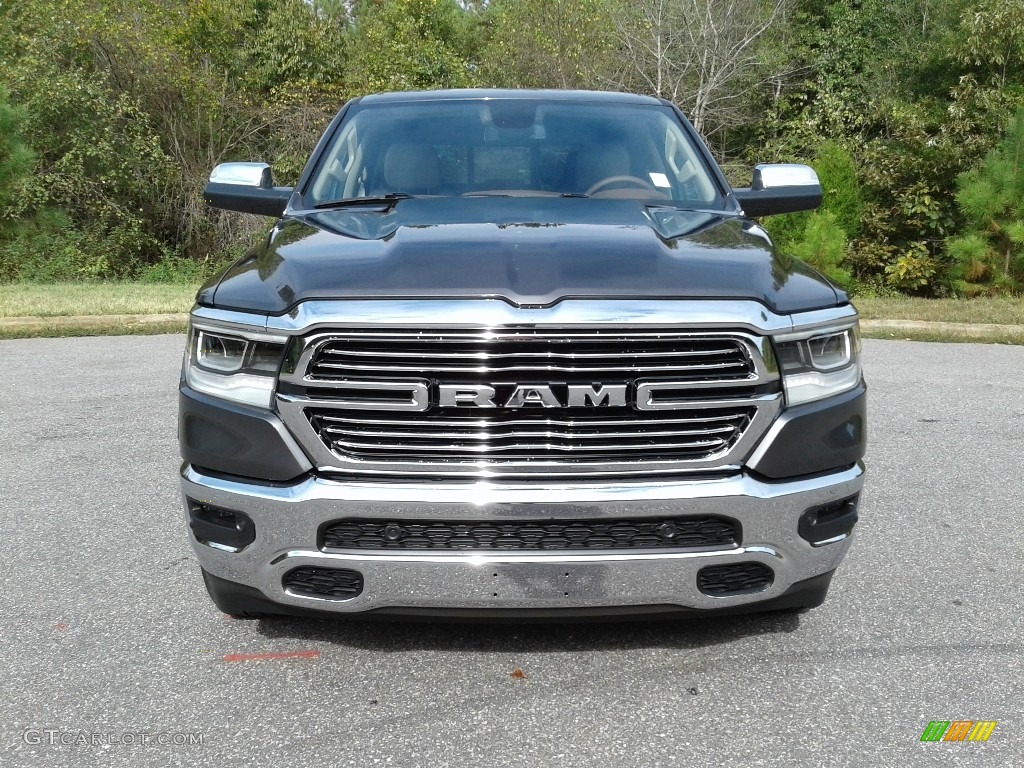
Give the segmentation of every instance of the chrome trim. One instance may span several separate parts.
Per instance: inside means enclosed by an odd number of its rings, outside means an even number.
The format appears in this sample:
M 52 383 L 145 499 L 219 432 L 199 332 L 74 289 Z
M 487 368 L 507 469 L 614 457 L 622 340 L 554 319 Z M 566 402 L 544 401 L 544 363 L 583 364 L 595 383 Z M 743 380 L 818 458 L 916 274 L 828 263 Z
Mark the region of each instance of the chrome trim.
M 828 331 L 829 329 L 840 330 L 859 326 L 858 315 L 853 305 L 848 304 L 832 309 L 801 313 L 793 316 L 793 326 L 789 333 L 783 332 L 772 335 L 777 339 L 785 338 L 792 340 L 793 336 L 805 333 L 809 336 Z
M 809 166 L 802 164 L 780 163 L 776 164 L 759 164 L 755 166 L 751 190 L 764 190 L 782 187 L 805 186 L 820 186 L 819 178 L 814 170 Z
M 781 433 L 793 418 L 790 413 L 783 411 L 779 417 L 774 420 L 750 455 L 746 458 L 745 466 L 755 471 Z
M 499 333 L 506 327 L 572 334 L 573 330 L 614 329 L 639 334 L 667 329 L 705 339 L 720 337 L 741 343 L 757 372 L 749 381 L 724 379 L 714 382 L 686 382 L 694 390 L 775 381 L 780 378 L 771 340 L 762 334 L 820 333 L 822 329 L 839 329 L 856 325 L 856 312 L 851 304 L 789 316 L 773 313 L 757 302 L 748 300 L 607 300 L 569 299 L 544 308 L 514 306 L 501 299 L 378 300 L 344 299 L 300 303 L 287 315 L 272 317 L 196 306 L 192 321 L 198 327 L 238 333 L 250 338 L 280 341 L 284 335 L 308 334 L 295 339 L 300 348 L 287 355 L 281 381 L 304 387 L 352 389 L 352 383 L 306 377 L 305 372 L 316 344 L 352 331 L 386 333 L 389 329 L 426 328 L 432 333 L 452 329 Z M 625 475 L 644 476 L 675 472 L 736 471 L 784 404 L 780 401 L 759 406 L 756 423 L 750 425 L 731 452 L 719 452 L 705 461 L 644 463 L 635 461 L 586 468 L 582 471 L 567 462 L 535 462 L 512 474 Z M 304 404 L 333 409 L 330 398 L 308 399 L 279 395 L 276 402 L 280 414 L 318 468 L 331 473 L 359 472 L 375 476 L 403 473 L 438 476 L 439 463 L 409 464 L 341 460 L 324 445 L 300 411 Z M 496 477 L 496 471 L 485 462 L 463 463 L 463 467 L 450 473 L 454 477 Z M 422 376 L 411 375 L 417 392 L 410 391 L 410 411 L 420 404 Z M 625 376 L 644 383 L 643 373 Z M 674 411 L 675 416 L 687 413 L 684 408 Z
M 406 457 L 386 457 L 378 439 L 387 435 L 346 435 L 347 440 L 330 439 L 330 448 L 312 426 L 304 409 L 346 410 L 355 399 L 337 400 L 324 394 L 277 394 L 277 411 L 322 473 L 447 477 L 452 478 L 529 476 L 536 473 L 569 477 L 649 475 L 713 470 L 720 471 L 737 468 L 782 407 L 781 394 L 713 397 L 715 387 L 741 388 L 774 383 L 780 378 L 771 341 L 744 332 L 696 331 L 668 327 L 634 329 L 617 326 L 588 326 L 571 329 L 542 326 L 462 327 L 430 325 L 416 330 L 391 325 L 356 329 L 338 328 L 296 339 L 281 370 L 281 382 L 310 390 L 371 389 L 379 386 L 372 376 L 387 376 L 387 366 L 367 366 L 368 382 L 357 379 L 362 371 L 340 366 L 339 374 L 349 378 L 325 378 L 310 372 L 322 370 L 323 348 L 350 340 L 391 342 L 398 351 L 406 340 L 427 342 L 443 351 L 448 344 L 490 344 L 508 339 L 557 344 L 578 334 L 583 341 L 613 341 L 621 337 L 625 344 L 647 336 L 662 342 L 670 338 L 721 344 L 750 370 L 742 377 L 666 382 L 646 382 L 647 376 L 684 374 L 673 369 L 636 372 L 631 365 L 615 367 L 616 357 L 630 357 L 610 349 L 603 354 L 616 377 L 636 381 L 644 397 L 636 405 L 637 411 L 670 410 L 675 414 L 711 408 L 755 408 L 751 421 L 737 428 L 739 438 L 727 441 L 712 435 L 705 441 L 666 441 L 646 446 L 647 452 L 704 448 L 708 453 L 700 458 L 648 459 L 640 446 L 622 445 L 618 461 L 585 457 L 573 461 L 568 448 L 549 443 L 543 446 L 548 454 L 565 453 L 565 459 L 501 457 L 511 451 L 522 453 L 543 443 L 542 434 L 522 432 L 522 442 L 487 449 L 488 425 L 481 426 L 478 444 L 445 452 L 442 445 L 420 444 L 417 452 L 408 439 L 396 441 L 394 450 L 406 453 Z M 452 407 L 458 393 L 467 393 L 460 402 L 476 404 L 466 411 L 496 407 L 494 387 L 486 383 L 458 385 L 446 383 L 447 371 L 434 371 L 432 351 L 409 353 L 403 372 L 415 371 L 413 382 L 391 380 L 392 387 L 437 386 L 441 405 Z M 547 411 L 564 407 L 545 384 L 519 380 L 512 395 L 503 397 L 506 407 L 519 407 L 529 403 L 545 406 L 530 410 Z M 434 439 L 429 410 L 374 399 L 373 406 L 383 411 L 424 410 L 419 435 Z M 650 395 L 659 390 L 672 390 L 674 397 L 658 402 Z M 560 355 L 571 363 L 564 369 L 573 371 L 571 345 Z M 625 390 L 627 385 L 605 381 L 605 388 Z M 371 457 L 352 455 L 379 449 L 382 455 Z M 540 367 L 526 369 L 538 377 L 548 373 Z M 636 437 L 649 425 L 637 421 Z M 592 373 L 584 362 L 580 375 Z M 617 448 L 613 437 L 608 451 Z M 422 454 L 414 461 L 409 454 Z M 509 437 L 516 437 L 514 426 Z
M 735 471 L 758 442 L 778 414 L 782 404 L 782 392 L 745 398 L 693 400 L 672 411 L 672 415 L 715 408 L 751 406 L 756 408 L 754 416 L 735 444 L 701 459 L 679 459 L 667 461 L 639 461 L 635 459 L 622 461 L 505 461 L 496 463 L 488 460 L 472 461 L 405 461 L 383 458 L 377 461 L 342 456 L 332 452 L 316 433 L 304 412 L 307 407 L 338 409 L 330 400 L 321 401 L 278 393 L 276 401 L 281 418 L 296 437 L 319 471 L 335 475 L 420 476 L 458 478 L 528 477 L 542 475 L 555 475 L 569 477 L 644 476 L 716 471 Z
M 199 315 L 194 310 L 189 319 L 189 326 L 197 331 L 205 331 L 216 334 L 226 333 L 233 336 L 240 336 L 251 341 L 260 341 L 271 344 L 287 344 L 291 337 L 268 333 L 265 327 L 255 326 L 250 323 L 231 322 L 226 319 L 216 319 Z
M 355 398 L 345 399 L 343 395 L 333 396 L 328 400 L 310 398 L 305 401 L 309 404 L 321 407 L 354 410 L 363 410 L 407 412 L 423 412 L 429 408 L 429 397 L 428 382 L 424 380 L 418 381 L 400 382 L 354 381 L 355 382 L 334 381 L 327 385 L 316 384 L 319 386 L 328 386 L 333 390 L 374 390 L 382 392 L 409 393 L 409 400 Z
M 626 393 L 627 385 L 623 384 L 614 385 L 610 384 L 599 384 L 596 389 L 594 385 L 579 385 L 569 384 L 567 390 L 567 407 L 585 407 L 588 403 L 595 407 L 622 407 L 626 405 Z
M 738 332 L 726 333 L 719 331 L 702 332 L 671 327 L 654 334 L 661 339 L 671 332 L 681 340 L 728 342 L 737 346 L 753 367 L 755 372 L 745 378 L 727 377 L 702 381 L 689 381 L 684 385 L 688 388 L 712 388 L 763 384 L 778 380 L 779 374 L 773 348 L 767 338 Z M 343 328 L 309 335 L 297 341 L 301 348 L 289 354 L 281 373 L 281 380 L 303 387 L 331 387 L 336 379 L 326 379 L 309 375 L 310 364 L 327 344 L 347 339 L 378 335 L 375 325 L 361 333 Z M 480 338 L 467 337 L 466 341 L 499 341 L 504 338 L 515 338 L 525 332 L 538 331 L 555 331 L 561 339 L 572 335 L 569 328 L 540 326 L 527 329 L 521 326 L 482 328 L 444 324 L 425 327 L 423 333 L 442 334 L 446 331 L 480 331 Z M 437 371 L 439 380 L 447 373 L 471 372 L 485 378 L 515 370 L 544 373 L 550 370 L 555 375 L 563 371 L 579 371 L 579 367 L 558 367 L 546 366 L 494 369 L 479 365 L 451 371 Z M 595 373 L 609 379 L 642 377 L 662 373 L 671 375 L 671 369 L 633 371 L 627 367 L 618 366 L 605 369 L 591 369 L 586 372 L 607 370 L 607 374 Z M 421 372 L 418 367 L 406 365 L 401 367 L 366 366 L 367 376 L 389 370 L 410 375 Z M 626 340 L 635 340 L 644 333 L 643 328 L 632 334 L 630 329 L 612 326 Z M 409 337 L 408 332 L 394 334 L 396 347 Z M 429 356 L 408 354 L 409 360 L 433 360 L 433 353 Z M 610 327 L 604 324 L 577 328 L 591 331 Z M 604 357 L 615 357 L 615 352 L 607 352 Z M 581 337 L 593 340 L 593 335 L 585 334 Z M 572 357 L 567 351 L 564 357 Z
M 497 395 L 495 388 L 488 385 L 458 384 L 456 385 L 438 384 L 438 407 L 458 407 L 465 404 L 478 408 L 496 408 L 493 398 Z
M 661 392 L 678 392 L 690 389 L 688 382 L 646 382 L 638 381 L 636 388 L 636 408 L 641 411 L 691 410 L 695 408 L 704 408 L 727 407 L 745 404 L 758 404 L 768 401 L 765 397 L 738 398 L 716 399 L 718 400 L 706 399 L 696 402 L 692 398 L 680 397 L 672 399 L 656 399 L 656 395 Z
M 798 329 L 791 332 L 777 334 L 772 337 L 776 343 L 804 340 L 821 336 L 832 335 L 853 329 L 859 329 L 859 321 L 857 317 L 853 316 L 841 322 L 822 324 L 801 324 Z
M 183 495 L 246 512 L 255 522 L 256 540 L 239 554 L 218 551 L 191 539 L 202 567 L 218 577 L 259 588 L 273 601 L 346 613 L 386 607 L 465 608 L 536 608 L 670 604 L 700 609 L 750 604 L 776 597 L 794 583 L 836 569 L 851 545 L 851 539 L 813 548 L 797 534 L 799 517 L 808 508 L 857 494 L 864 483 L 862 465 L 824 477 L 768 484 L 741 473 L 725 478 L 643 483 L 502 483 L 476 482 L 375 484 L 368 482 L 337 482 L 310 476 L 290 486 L 255 485 L 209 476 L 187 465 L 182 470 Z M 321 524 L 346 517 L 455 521 L 464 520 L 599 519 L 691 514 L 724 516 L 739 521 L 744 535 L 741 545 L 708 550 L 565 552 L 341 552 L 323 553 L 316 545 Z M 285 593 L 281 581 L 282 574 L 299 565 L 354 568 L 364 574 L 364 593 L 350 600 L 328 601 Z M 774 583 L 756 594 L 715 597 L 704 595 L 696 587 L 696 571 L 705 566 L 739 561 L 765 562 L 774 570 Z
M 852 533 L 843 533 L 834 537 L 824 540 L 810 543 L 813 548 L 822 547 L 840 542 L 852 536 Z
M 744 330 L 763 335 L 782 333 L 855 318 L 858 314 L 851 304 L 789 315 L 776 313 L 754 300 L 673 299 L 669 300 L 566 299 L 545 308 L 517 307 L 502 299 L 338 299 L 304 301 L 283 315 L 268 315 L 198 306 L 192 310 L 193 318 L 291 335 L 298 335 L 325 328 L 405 327 L 414 326 L 482 328 L 504 325 L 534 325 L 541 327 L 565 328 L 609 325 L 632 326 L 673 326 L 681 329 Z
M 259 188 L 273 188 L 273 183 L 271 166 L 262 162 L 228 162 L 217 165 L 212 171 L 209 177 L 209 182 Z

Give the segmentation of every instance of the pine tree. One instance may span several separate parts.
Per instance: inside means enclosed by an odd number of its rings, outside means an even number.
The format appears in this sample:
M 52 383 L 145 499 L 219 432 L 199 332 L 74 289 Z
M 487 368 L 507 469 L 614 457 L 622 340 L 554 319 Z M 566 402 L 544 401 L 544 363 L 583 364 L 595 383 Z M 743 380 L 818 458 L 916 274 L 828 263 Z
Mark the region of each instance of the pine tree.
M 1003 141 L 988 153 L 980 165 L 957 178 L 957 204 L 969 225 L 964 234 L 948 241 L 948 251 L 955 261 L 953 276 L 955 289 L 968 295 L 983 293 L 1014 292 L 1024 289 L 1024 107 L 1017 112 Z
M 23 119 L 23 112 L 10 104 L 7 91 L 0 85 L 0 244 L 14 237 L 21 215 L 19 195 L 23 179 L 32 171 L 35 159 L 32 150 L 21 139 L 19 129 Z

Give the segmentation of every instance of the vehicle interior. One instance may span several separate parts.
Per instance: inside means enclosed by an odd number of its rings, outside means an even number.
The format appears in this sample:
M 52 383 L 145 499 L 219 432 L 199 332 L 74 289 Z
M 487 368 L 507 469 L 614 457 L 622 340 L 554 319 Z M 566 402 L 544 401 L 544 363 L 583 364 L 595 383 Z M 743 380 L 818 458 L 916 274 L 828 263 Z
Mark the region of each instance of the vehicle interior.
M 335 200 L 398 194 L 421 196 L 570 196 L 672 201 L 693 205 L 710 206 L 720 195 L 701 158 L 673 112 L 665 107 L 607 104 L 585 104 L 518 99 L 501 101 L 474 100 L 366 106 L 348 117 L 322 159 L 307 193 L 313 206 Z

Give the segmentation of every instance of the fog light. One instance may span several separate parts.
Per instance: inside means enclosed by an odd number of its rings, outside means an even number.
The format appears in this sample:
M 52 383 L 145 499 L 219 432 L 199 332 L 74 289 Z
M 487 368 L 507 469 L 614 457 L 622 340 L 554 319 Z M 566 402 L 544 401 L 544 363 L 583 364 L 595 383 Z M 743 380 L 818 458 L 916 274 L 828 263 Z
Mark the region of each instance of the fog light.
M 849 536 L 858 520 L 858 495 L 811 508 L 804 512 L 799 521 L 798 531 L 800 536 L 814 546 L 821 546 L 839 541 Z
M 244 513 L 230 510 L 188 499 L 189 515 L 189 524 L 195 538 L 202 543 L 213 548 L 231 552 L 238 552 L 255 541 L 255 525 L 251 518 Z

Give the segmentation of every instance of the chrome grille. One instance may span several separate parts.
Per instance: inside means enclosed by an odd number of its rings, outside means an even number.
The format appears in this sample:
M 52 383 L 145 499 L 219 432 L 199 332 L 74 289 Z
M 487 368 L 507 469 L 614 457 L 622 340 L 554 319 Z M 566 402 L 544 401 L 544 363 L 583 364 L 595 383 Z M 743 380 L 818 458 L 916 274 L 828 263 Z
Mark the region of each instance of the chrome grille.
M 705 380 L 741 382 L 755 377 L 754 363 L 743 344 L 731 338 L 707 338 L 670 330 L 622 333 L 597 331 L 573 332 L 515 329 L 502 331 L 418 331 L 335 334 L 317 350 L 307 373 L 317 379 L 418 375 L 425 371 L 442 376 L 465 374 L 494 376 L 513 375 L 519 380 L 533 379 L 548 380 L 554 375 L 575 377 L 616 374 L 668 375 L 675 380 L 700 381 Z
M 655 475 L 736 468 L 776 415 L 781 403 L 777 374 L 764 340 L 743 333 L 686 331 L 652 326 L 635 330 L 613 327 L 559 329 L 518 327 L 491 329 L 384 329 L 327 331 L 298 340 L 283 368 L 277 403 L 284 419 L 323 472 L 402 477 L 523 478 L 539 473 L 565 477 Z M 440 403 L 445 388 L 485 385 L 494 396 L 488 407 L 464 401 Z M 541 386 L 550 397 L 515 403 L 510 396 L 517 388 Z M 617 393 L 615 401 L 573 400 L 572 391 L 603 392 L 606 386 Z
M 626 409 L 607 409 L 612 415 L 581 415 L 567 419 L 546 418 L 536 413 L 521 414 L 497 408 L 494 413 L 464 415 L 449 409 L 435 409 L 430 415 L 420 414 L 376 418 L 311 407 L 307 413 L 314 431 L 331 450 L 365 460 L 415 460 L 434 457 L 447 461 L 474 461 L 486 456 L 494 465 L 560 460 L 575 465 L 621 459 L 644 460 L 695 459 L 719 453 L 733 445 L 754 416 L 753 406 L 694 411 L 691 415 L 666 416 L 664 412 L 637 413 Z

